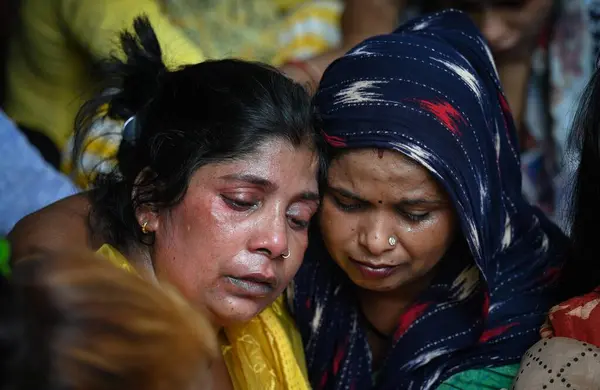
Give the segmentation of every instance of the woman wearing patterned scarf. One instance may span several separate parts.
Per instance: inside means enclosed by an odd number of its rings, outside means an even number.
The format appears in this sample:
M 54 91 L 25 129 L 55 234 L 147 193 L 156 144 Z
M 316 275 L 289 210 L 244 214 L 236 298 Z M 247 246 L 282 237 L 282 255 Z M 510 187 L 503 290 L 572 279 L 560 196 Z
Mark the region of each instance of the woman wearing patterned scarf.
M 324 135 L 332 147 L 332 166 L 320 218 L 321 235 L 316 227 L 303 265 L 288 293 L 296 322 L 303 337 L 309 377 L 314 389 L 352 389 L 509 388 L 523 353 L 539 339 L 538 330 L 554 301 L 554 286 L 560 268 L 565 239 L 561 232 L 523 199 L 515 129 L 489 53 L 477 29 L 465 14 L 449 11 L 412 21 L 392 34 L 368 39 L 333 64 L 325 74 L 316 101 L 322 117 Z M 66 201 L 38 212 L 12 234 L 16 258 L 35 231 L 37 242 L 50 232 L 85 232 L 86 218 L 76 221 Z M 69 217 L 50 231 L 45 227 L 59 214 Z M 79 237 L 67 240 L 72 246 Z
M 523 199 L 515 128 L 490 53 L 478 30 L 466 15 L 456 11 L 447 11 L 411 21 L 392 34 L 367 39 L 329 67 L 323 78 L 316 98 L 325 138 L 332 147 L 332 162 L 319 224 L 322 232 L 314 234 L 301 270 L 295 280 L 291 304 L 304 341 L 309 378 L 315 389 L 364 389 L 499 388 L 510 387 L 523 353 L 539 339 L 538 330 L 554 300 L 555 281 L 561 266 L 565 238 L 557 228 Z

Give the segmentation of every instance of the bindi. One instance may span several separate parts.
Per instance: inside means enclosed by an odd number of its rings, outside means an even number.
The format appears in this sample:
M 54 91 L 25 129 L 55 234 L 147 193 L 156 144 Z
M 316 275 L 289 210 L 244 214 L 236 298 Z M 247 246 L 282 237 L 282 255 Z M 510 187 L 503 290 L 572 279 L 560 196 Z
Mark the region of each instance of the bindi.
M 384 153 L 384 149 L 378 149 L 378 158 L 381 159 L 383 158 Z

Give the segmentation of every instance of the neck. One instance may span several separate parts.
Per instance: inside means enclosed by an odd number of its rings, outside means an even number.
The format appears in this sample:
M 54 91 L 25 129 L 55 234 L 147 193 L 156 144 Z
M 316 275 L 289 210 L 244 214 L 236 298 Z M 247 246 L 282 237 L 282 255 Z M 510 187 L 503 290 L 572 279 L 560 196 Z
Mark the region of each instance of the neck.
M 379 332 L 389 335 L 395 331 L 398 325 L 398 319 L 415 300 L 430 284 L 433 275 L 428 275 L 416 281 L 388 291 L 376 291 L 359 288 L 357 292 L 360 307 L 365 317 Z
M 153 283 L 158 283 L 158 281 L 153 264 L 151 251 L 151 247 L 144 245 L 133 245 L 123 250 L 119 249 L 142 278 Z

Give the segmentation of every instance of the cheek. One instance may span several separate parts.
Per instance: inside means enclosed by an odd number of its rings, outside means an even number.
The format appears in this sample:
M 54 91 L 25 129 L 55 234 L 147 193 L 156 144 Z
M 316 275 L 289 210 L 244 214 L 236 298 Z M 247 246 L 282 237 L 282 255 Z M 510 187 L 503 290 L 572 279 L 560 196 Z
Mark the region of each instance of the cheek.
M 219 264 L 218 258 L 232 258 L 234 254 L 238 252 L 245 241 L 248 226 L 234 216 L 231 210 L 216 196 L 201 198 L 185 203 L 173 211 L 170 219 L 171 241 L 178 244 L 175 252 L 190 260 L 185 262 L 191 267 L 206 269 Z
M 158 256 L 155 261 L 155 271 L 158 279 L 168 282 L 178 289 L 186 299 L 195 304 L 200 305 L 204 303 L 202 295 L 214 285 L 218 274 L 217 270 L 212 266 L 211 262 L 207 262 L 205 257 L 176 254 L 174 250 L 172 255 L 166 255 Z
M 455 225 L 451 213 L 443 213 L 428 223 L 424 222 L 425 225 L 418 229 L 412 229 L 404 232 L 401 241 L 407 251 L 414 260 L 420 260 L 429 263 L 437 263 L 451 246 L 455 236 Z
M 231 235 L 235 235 L 225 222 L 214 218 L 214 213 L 210 211 L 216 207 L 209 202 L 196 202 L 192 205 L 187 202 L 175 207 L 161 223 L 161 227 L 157 233 L 154 248 L 154 263 L 157 276 L 161 279 L 165 279 L 176 287 L 189 299 L 196 302 L 202 294 L 217 284 L 223 262 L 234 257 L 230 252 L 231 243 L 237 241 Z
M 352 215 L 353 214 L 344 213 L 334 206 L 331 201 L 325 201 L 320 212 L 319 219 L 320 226 L 323 238 L 330 252 L 336 252 L 337 246 L 352 240 L 355 238 L 357 230 L 357 218 Z

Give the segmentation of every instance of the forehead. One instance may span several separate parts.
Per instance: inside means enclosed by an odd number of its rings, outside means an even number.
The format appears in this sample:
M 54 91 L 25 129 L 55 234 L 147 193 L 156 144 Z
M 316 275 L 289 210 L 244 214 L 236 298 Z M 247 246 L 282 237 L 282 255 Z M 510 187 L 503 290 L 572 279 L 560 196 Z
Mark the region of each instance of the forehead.
M 205 183 L 209 180 L 221 180 L 226 176 L 250 176 L 264 179 L 278 188 L 285 188 L 317 191 L 318 154 L 306 145 L 295 146 L 285 140 L 279 139 L 271 139 L 260 144 L 254 152 L 237 159 L 205 165 L 199 168 L 195 173 L 191 181 L 200 184 Z
M 409 192 L 421 195 L 436 195 L 443 192 L 437 182 L 423 166 L 396 151 L 388 150 L 383 151 L 375 149 L 360 149 L 350 151 L 340 156 L 332 162 L 329 174 L 329 181 L 332 186 L 342 185 L 358 189 L 363 193 L 371 190 L 404 195 Z

